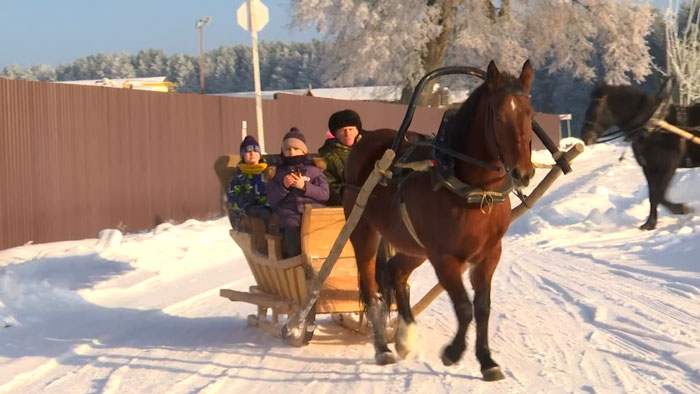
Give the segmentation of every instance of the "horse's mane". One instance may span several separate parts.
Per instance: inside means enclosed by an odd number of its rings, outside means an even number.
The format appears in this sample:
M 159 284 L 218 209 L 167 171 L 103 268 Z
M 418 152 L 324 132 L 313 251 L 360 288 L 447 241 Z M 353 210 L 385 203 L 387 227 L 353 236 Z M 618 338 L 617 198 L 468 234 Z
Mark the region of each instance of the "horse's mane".
M 448 140 L 451 148 L 460 151 L 465 147 L 464 139 L 466 135 L 466 130 L 470 130 L 473 122 L 476 120 L 476 113 L 479 103 L 484 95 L 489 92 L 487 81 L 484 81 L 474 92 L 470 94 L 466 101 L 462 104 L 457 112 L 451 120 L 448 129 Z M 493 94 L 513 94 L 522 93 L 522 85 L 520 79 L 512 76 L 508 74 L 502 73 L 502 88 L 497 92 L 490 92 Z
M 598 99 L 604 96 L 618 97 L 631 98 L 640 98 L 644 96 L 649 96 L 646 92 L 639 88 L 627 85 L 617 85 L 599 84 L 591 93 L 591 99 Z

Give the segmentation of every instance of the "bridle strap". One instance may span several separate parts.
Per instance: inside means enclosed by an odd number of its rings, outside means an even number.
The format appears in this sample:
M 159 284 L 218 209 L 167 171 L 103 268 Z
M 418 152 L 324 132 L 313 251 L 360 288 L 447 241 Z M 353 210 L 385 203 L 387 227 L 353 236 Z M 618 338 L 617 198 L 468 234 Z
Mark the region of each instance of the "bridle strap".
M 511 169 L 506 165 L 502 149 L 495 134 L 495 111 L 493 107 L 491 96 L 488 99 L 488 106 L 484 130 L 484 134 L 487 144 L 489 150 L 492 155 L 497 157 L 501 163 L 502 167 L 506 173 L 509 173 Z M 506 92 L 506 95 L 530 97 L 530 95 L 523 91 Z M 491 141 L 494 145 L 488 144 L 488 141 Z

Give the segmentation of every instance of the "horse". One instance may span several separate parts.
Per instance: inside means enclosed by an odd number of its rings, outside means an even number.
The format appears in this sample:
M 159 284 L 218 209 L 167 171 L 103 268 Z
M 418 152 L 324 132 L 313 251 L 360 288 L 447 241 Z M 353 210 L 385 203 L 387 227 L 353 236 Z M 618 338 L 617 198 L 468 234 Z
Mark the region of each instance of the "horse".
M 653 230 L 657 224 L 657 210 L 659 203 L 667 208 L 671 213 L 679 215 L 692 212 L 692 208 L 685 204 L 672 202 L 667 199 L 666 193 L 677 168 L 692 168 L 700 166 L 700 145 L 688 142 L 676 134 L 659 131 L 649 132 L 646 128 L 646 123 L 661 98 L 653 97 L 640 89 L 629 86 L 601 85 L 591 93 L 591 101 L 586 112 L 582 133 L 584 142 L 589 145 L 595 142 L 607 130 L 613 126 L 621 128 L 626 138 L 631 141 L 635 158 L 643 170 L 648 186 L 650 212 L 646 222 L 638 228 L 645 230 Z M 700 126 L 700 103 L 686 107 L 672 105 L 664 120 L 673 125 L 689 128 Z
M 452 365 L 459 361 L 466 348 L 466 333 L 473 316 L 476 320 L 476 354 L 485 381 L 505 379 L 499 365 L 492 358 L 488 343 L 488 323 L 490 311 L 491 281 L 502 252 L 501 240 L 509 226 L 511 207 L 507 191 L 502 204 L 469 203 L 453 192 L 441 188 L 436 191 L 431 187 L 431 176 L 426 172 L 413 172 L 410 177 L 375 188 L 356 227 L 350 236 L 356 259 L 361 296 L 372 330 L 376 364 L 383 365 L 398 361 L 386 343 L 385 326 L 389 306 L 395 300 L 399 317 L 395 338 L 397 354 L 403 359 L 411 352 L 416 336 L 416 324 L 410 305 L 408 279 L 412 271 L 428 259 L 433 266 L 440 284 L 447 292 L 453 303 L 458 322 L 456 336 L 442 351 L 442 363 Z M 491 60 L 484 81 L 468 98 L 453 116 L 446 129 L 450 149 L 463 157 L 454 160 L 454 176 L 462 182 L 480 188 L 485 193 L 503 189 L 509 182 L 516 187 L 527 186 L 535 171 L 531 158 L 532 123 L 533 113 L 529 94 L 534 75 L 530 62 L 525 62 L 518 78 L 499 71 Z M 391 146 L 397 134 L 394 130 L 382 129 L 366 133 L 349 154 L 345 169 L 346 188 L 343 194 L 343 205 L 347 216 L 353 207 L 358 194 L 350 192 L 362 186 L 379 158 Z M 381 237 L 395 249 L 395 254 L 386 262 L 377 263 L 376 254 Z M 475 293 L 472 304 L 462 280 L 462 273 L 466 267 Z M 399 150 L 399 154 L 410 146 L 412 138 L 408 134 Z M 466 155 L 489 165 L 478 165 L 463 159 Z M 422 146 L 415 151 L 428 157 L 430 148 Z

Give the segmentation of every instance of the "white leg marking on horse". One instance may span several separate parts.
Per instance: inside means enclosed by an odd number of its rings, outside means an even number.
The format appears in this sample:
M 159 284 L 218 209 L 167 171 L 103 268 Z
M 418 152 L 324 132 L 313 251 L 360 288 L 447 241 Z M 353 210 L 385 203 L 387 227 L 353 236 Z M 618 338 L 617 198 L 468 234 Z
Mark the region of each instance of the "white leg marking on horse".
M 514 99 L 512 98 L 511 97 L 511 102 L 510 102 L 512 110 L 515 111 L 516 109 L 516 104 Z
M 399 318 L 396 337 L 397 351 L 401 358 L 405 358 L 412 350 L 417 339 L 417 328 L 415 323 L 406 323 L 402 317 Z

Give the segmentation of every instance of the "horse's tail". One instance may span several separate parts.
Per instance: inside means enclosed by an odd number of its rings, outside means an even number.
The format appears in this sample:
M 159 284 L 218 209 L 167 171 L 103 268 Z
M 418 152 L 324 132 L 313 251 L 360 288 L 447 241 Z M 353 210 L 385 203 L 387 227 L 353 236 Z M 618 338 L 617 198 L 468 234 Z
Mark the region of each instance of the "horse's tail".
M 384 301 L 384 304 L 388 311 L 395 300 L 395 291 L 393 287 L 389 268 L 390 252 L 390 244 L 382 237 L 378 246 L 376 261 L 375 277 L 376 283 L 377 281 L 379 291 Z

